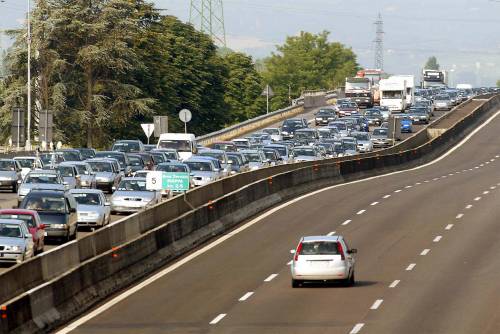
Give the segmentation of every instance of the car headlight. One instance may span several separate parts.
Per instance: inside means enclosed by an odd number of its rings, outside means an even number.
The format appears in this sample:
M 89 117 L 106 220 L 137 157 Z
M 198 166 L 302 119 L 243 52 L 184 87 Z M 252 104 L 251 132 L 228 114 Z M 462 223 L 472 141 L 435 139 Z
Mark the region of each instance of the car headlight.
M 202 177 L 202 180 L 207 181 L 211 181 L 214 179 L 211 177 Z
M 20 188 L 19 191 L 19 195 L 22 196 L 26 196 L 30 191 L 30 189 L 26 188 Z
M 10 251 L 17 252 L 21 251 L 21 247 L 19 246 L 5 246 L 5 248 L 3 248 L 7 251 Z
M 56 229 L 66 229 L 67 227 L 67 225 L 65 224 L 51 224 L 50 227 Z
M 0 181 L 9 181 L 13 179 L 10 177 L 4 176 L 0 176 Z

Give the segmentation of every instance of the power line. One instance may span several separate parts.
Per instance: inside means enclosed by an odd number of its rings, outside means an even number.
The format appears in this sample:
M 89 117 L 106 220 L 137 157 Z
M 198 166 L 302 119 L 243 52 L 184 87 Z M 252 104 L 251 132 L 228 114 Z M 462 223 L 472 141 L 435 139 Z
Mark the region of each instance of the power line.
M 226 45 L 226 37 L 224 19 L 223 5 L 222 0 L 190 0 L 190 17 L 189 22 L 194 25 L 197 29 L 210 35 L 215 43 L 225 47 Z

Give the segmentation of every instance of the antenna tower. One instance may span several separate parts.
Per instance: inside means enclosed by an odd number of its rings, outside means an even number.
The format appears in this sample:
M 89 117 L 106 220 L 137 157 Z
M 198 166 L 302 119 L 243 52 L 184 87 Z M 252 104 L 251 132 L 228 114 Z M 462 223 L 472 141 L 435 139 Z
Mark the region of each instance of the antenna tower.
M 376 37 L 374 41 L 375 45 L 375 58 L 374 65 L 375 69 L 382 69 L 383 71 L 384 63 L 384 52 L 383 43 L 384 33 L 385 33 L 383 28 L 384 22 L 383 22 L 381 14 L 379 13 L 377 19 L 374 24 L 376 25 Z
M 189 22 L 197 29 L 211 36 L 215 44 L 226 47 L 226 38 L 224 21 L 223 4 L 222 0 L 190 0 L 190 17 Z

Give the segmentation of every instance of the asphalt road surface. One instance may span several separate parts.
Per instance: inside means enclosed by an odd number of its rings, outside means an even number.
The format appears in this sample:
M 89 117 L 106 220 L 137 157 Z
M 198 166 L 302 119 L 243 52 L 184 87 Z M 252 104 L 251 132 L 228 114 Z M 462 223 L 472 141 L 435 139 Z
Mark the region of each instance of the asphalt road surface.
M 196 257 L 191 254 L 185 263 L 160 277 L 136 292 L 129 288 L 121 298 L 86 317 L 72 333 L 385 333 L 486 333 L 497 334 L 500 327 L 500 260 L 500 227 L 498 220 L 500 213 L 500 117 L 497 117 L 449 155 L 423 168 L 333 187 L 300 199 L 251 221 L 245 230 L 237 230 L 217 245 L 210 244 Z M 346 237 L 352 248 L 358 248 L 356 274 L 357 284 L 351 288 L 315 285 L 292 290 L 288 263 L 291 258 L 290 251 L 303 235 L 322 235 L 334 232 Z

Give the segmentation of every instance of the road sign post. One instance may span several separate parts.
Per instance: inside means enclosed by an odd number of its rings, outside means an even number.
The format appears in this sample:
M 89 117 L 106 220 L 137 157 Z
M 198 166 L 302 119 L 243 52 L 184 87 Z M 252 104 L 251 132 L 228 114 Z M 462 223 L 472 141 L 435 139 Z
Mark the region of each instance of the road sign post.
M 192 118 L 192 113 L 187 109 L 182 109 L 179 113 L 179 118 L 183 123 L 184 121 L 185 129 L 185 133 L 187 133 L 187 124 Z
M 269 111 L 269 106 L 270 98 L 274 96 L 275 95 L 272 89 L 268 84 L 265 88 L 261 95 L 264 96 L 266 96 L 266 112 L 268 115 Z
M 152 123 L 148 123 L 150 124 L 141 124 L 141 126 L 144 132 L 147 137 L 147 142 L 149 145 L 150 141 L 150 138 L 154 131 L 155 125 Z

